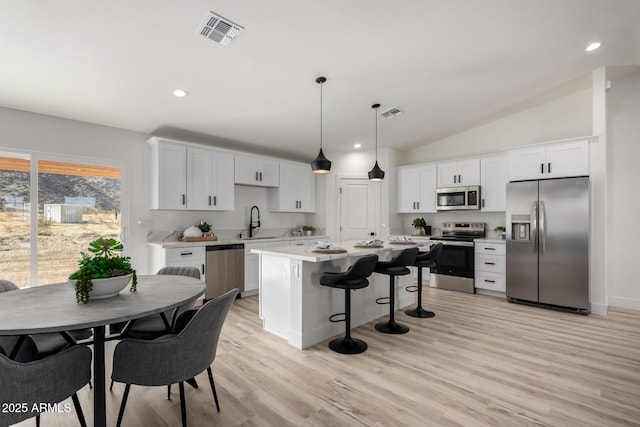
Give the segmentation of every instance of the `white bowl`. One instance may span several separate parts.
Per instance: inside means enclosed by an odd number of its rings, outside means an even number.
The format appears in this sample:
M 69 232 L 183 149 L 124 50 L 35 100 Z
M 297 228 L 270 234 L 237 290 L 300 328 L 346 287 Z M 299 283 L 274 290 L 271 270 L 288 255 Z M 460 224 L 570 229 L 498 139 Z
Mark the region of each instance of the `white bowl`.
M 103 279 L 92 279 L 92 288 L 89 294 L 89 300 L 93 300 L 107 298 L 115 296 L 128 285 L 131 280 L 133 275 L 129 274 L 130 275 L 112 277 Z M 75 291 L 76 280 L 69 280 L 68 282 Z
M 188 228 L 183 232 L 183 236 L 186 237 L 201 237 L 203 233 L 200 229 L 194 226 Z

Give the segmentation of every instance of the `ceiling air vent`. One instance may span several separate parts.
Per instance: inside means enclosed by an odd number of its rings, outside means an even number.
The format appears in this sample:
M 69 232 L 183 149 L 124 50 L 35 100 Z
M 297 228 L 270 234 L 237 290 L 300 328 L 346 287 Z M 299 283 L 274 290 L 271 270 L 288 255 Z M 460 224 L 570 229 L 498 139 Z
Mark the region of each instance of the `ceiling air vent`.
M 227 47 L 238 35 L 244 28 L 227 19 L 220 16 L 212 12 L 209 12 L 201 24 L 196 33 L 201 37 L 214 41 L 223 46 Z
M 396 107 L 393 107 L 379 114 L 382 116 L 388 119 L 393 118 L 402 114 L 402 111 L 400 110 Z

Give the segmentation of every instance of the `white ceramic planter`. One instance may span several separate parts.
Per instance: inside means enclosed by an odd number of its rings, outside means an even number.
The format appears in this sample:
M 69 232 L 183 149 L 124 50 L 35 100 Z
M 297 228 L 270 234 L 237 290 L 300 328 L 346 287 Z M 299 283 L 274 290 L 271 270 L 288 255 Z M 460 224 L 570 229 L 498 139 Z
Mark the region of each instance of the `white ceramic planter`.
M 128 285 L 134 275 L 130 274 L 129 275 L 113 277 L 104 279 L 92 279 L 92 288 L 89 294 L 89 300 L 93 300 L 107 298 L 115 296 Z M 75 291 L 76 280 L 69 280 L 69 283 L 74 290 Z

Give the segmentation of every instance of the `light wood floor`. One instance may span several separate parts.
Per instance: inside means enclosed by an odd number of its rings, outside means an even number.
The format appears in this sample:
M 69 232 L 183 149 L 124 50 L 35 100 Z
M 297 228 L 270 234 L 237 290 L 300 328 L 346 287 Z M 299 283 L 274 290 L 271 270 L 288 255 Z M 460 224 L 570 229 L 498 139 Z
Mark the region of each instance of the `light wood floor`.
M 413 319 L 399 311 L 397 319 L 411 327 L 409 334 L 394 336 L 377 333 L 371 323 L 353 330 L 353 335 L 368 342 L 369 350 L 360 355 L 350 356 L 333 353 L 322 343 L 304 351 L 293 348 L 283 340 L 263 331 L 258 316 L 258 297 L 237 300 L 225 324 L 213 368 L 222 412 L 216 413 L 206 374 L 198 376 L 199 390 L 186 386 L 189 426 L 451 426 L 621 426 L 640 425 L 640 312 L 612 308 L 608 317 L 578 315 L 513 304 L 497 298 L 426 288 L 424 295 L 429 308 L 437 313 L 434 319 Z M 176 386 L 173 401 L 166 401 L 166 388 L 147 388 L 132 386 L 123 424 L 127 426 L 180 426 L 180 410 Z M 74 413 L 66 414 L 44 414 L 42 426 L 77 426 Z M 114 425 L 124 386 L 118 383 L 108 395 L 109 425 Z M 92 405 L 90 392 L 85 388 L 79 394 L 90 425 Z M 35 421 L 27 421 L 20 425 L 35 425 Z

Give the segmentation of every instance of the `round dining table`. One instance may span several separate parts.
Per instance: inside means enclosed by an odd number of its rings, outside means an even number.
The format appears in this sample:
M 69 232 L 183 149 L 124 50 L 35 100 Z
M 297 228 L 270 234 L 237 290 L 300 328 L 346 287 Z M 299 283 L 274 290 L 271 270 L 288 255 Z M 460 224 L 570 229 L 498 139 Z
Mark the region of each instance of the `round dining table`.
M 0 293 L 0 335 L 25 336 L 23 335 L 56 332 L 63 333 L 70 330 L 93 328 L 93 359 L 94 426 L 106 427 L 106 390 L 105 367 L 105 325 L 128 321 L 155 314 L 161 313 L 194 301 L 205 293 L 205 283 L 198 279 L 183 276 L 161 275 L 138 275 L 137 292 L 130 292 L 129 285 L 117 295 L 110 298 L 91 300 L 86 304 L 76 303 L 74 287 L 67 283 L 60 283 L 27 288 L 14 291 Z

